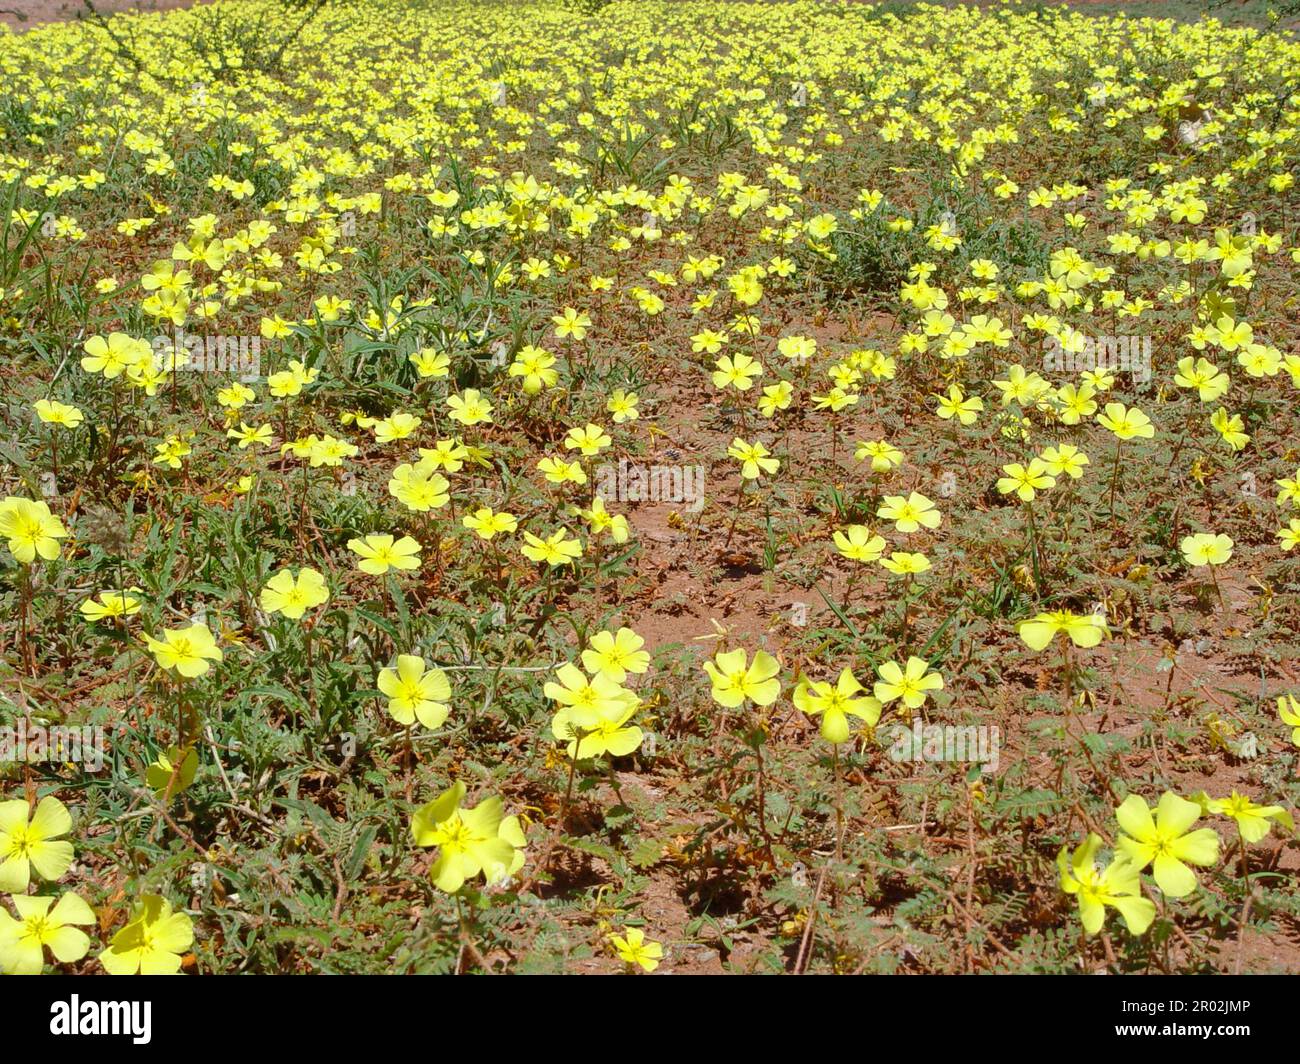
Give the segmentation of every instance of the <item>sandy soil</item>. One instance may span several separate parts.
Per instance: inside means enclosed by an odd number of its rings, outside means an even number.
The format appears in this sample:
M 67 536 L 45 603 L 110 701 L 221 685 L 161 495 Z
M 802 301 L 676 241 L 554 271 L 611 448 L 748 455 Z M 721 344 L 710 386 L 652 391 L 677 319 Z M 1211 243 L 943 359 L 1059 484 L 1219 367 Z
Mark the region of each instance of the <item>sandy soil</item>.
M 0 0 L 0 21 L 17 32 L 22 32 L 42 23 L 72 20 L 85 14 L 84 0 Z M 149 12 L 189 6 L 193 6 L 194 0 L 93 0 L 96 10 L 105 15 L 129 11 Z

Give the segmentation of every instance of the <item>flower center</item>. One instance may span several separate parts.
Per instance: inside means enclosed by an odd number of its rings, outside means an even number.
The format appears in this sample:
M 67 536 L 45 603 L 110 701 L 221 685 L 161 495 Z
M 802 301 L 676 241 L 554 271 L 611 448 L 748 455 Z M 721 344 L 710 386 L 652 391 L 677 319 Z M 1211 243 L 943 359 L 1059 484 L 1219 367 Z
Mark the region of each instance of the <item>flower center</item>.
M 25 825 L 19 825 L 10 835 L 9 856 L 14 857 L 24 857 L 29 854 L 33 840 L 30 835 L 30 829 Z

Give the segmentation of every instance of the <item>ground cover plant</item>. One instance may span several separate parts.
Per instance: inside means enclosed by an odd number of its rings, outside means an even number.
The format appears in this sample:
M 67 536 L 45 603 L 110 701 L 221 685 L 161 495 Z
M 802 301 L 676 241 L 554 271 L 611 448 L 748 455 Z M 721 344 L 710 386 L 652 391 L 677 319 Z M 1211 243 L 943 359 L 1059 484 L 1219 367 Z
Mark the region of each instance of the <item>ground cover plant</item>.
M 1300 967 L 1295 823 L 1300 745 L 1300 330 L 1297 326 L 1300 47 L 1287 29 L 1013 4 L 276 2 L 224 0 L 186 10 L 76 20 L 0 37 L 0 893 L 0 968 L 7 972 L 1278 972 Z

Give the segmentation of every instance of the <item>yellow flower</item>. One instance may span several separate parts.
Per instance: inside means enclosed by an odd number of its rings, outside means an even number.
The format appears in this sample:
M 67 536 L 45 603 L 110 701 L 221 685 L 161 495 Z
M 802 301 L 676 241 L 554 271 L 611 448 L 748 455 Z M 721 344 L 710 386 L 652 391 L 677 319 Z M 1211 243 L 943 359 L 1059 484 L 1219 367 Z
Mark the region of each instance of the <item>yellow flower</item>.
M 1211 416 L 1211 424 L 1233 451 L 1241 451 L 1250 440 L 1249 434 L 1244 431 L 1244 423 L 1240 414 L 1229 414 L 1225 408 L 1221 407 Z
M 398 656 L 397 669 L 386 668 L 380 671 L 377 682 L 380 691 L 388 697 L 387 708 L 389 713 L 398 723 L 409 726 L 417 719 L 426 728 L 435 729 L 441 726 L 449 714 L 449 707 L 446 702 L 452 692 L 445 671 L 437 668 L 427 670 L 424 660 L 420 656 L 403 654 Z
M 1092 416 L 1098 409 L 1093 397 L 1098 393 L 1091 384 L 1085 383 L 1077 387 L 1073 384 L 1067 384 L 1058 389 L 1054 400 L 1061 422 L 1067 425 L 1079 425 L 1084 418 Z
M 312 468 L 341 466 L 345 458 L 354 456 L 359 453 L 359 448 L 347 441 L 338 439 L 328 433 L 319 439 L 311 436 L 308 454 Z
M 763 473 L 775 473 L 779 467 L 779 460 L 769 457 L 770 453 L 760 441 L 751 445 L 737 436 L 728 448 L 727 455 L 742 463 L 741 475 L 744 480 L 758 479 Z
M 747 652 L 740 648 L 727 652 L 719 651 L 712 661 L 705 661 L 702 666 L 712 682 L 712 698 L 725 708 L 735 708 L 747 700 L 759 706 L 767 706 L 775 702 L 780 693 L 780 682 L 777 678 L 780 668 L 778 661 L 765 651 L 757 651 L 751 664 L 747 664 Z
M 280 613 L 291 619 L 300 619 L 307 610 L 324 604 L 330 597 L 323 575 L 310 567 L 303 567 L 295 578 L 290 569 L 281 569 L 270 578 L 260 594 L 260 606 L 268 613 Z
M 948 387 L 947 395 L 936 395 L 939 405 L 937 413 L 940 418 L 947 420 L 956 417 L 961 425 L 968 426 L 975 423 L 978 415 L 984 408 L 982 399 L 978 397 L 967 398 L 959 385 L 953 384 Z
M 1120 441 L 1136 438 L 1150 439 L 1154 437 L 1155 430 L 1146 414 L 1136 408 L 1129 409 L 1119 402 L 1107 403 L 1102 414 L 1097 417 L 1098 423 L 1113 432 Z
M 1180 549 L 1189 565 L 1196 567 L 1222 565 L 1230 559 L 1234 543 L 1230 537 L 1224 534 L 1198 533 L 1183 538 L 1180 542 Z
M 29 821 L 29 803 L 23 799 L 0 802 L 0 892 L 20 895 L 27 890 L 33 870 L 40 878 L 52 881 L 62 876 L 72 864 L 74 853 L 72 843 L 57 838 L 71 830 L 71 816 L 62 802 L 52 796 L 46 796 L 39 803 Z
M 1237 322 L 1230 316 L 1223 316 L 1218 319 L 1210 331 L 1211 340 L 1225 351 L 1232 352 L 1250 345 L 1254 337 L 1252 326 L 1247 321 Z
M 1294 695 L 1282 695 L 1277 700 L 1277 706 L 1280 720 L 1285 724 L 1294 728 L 1291 738 L 1293 743 L 1300 748 L 1300 702 Z
M 412 363 L 421 378 L 441 378 L 449 375 L 451 359 L 448 354 L 429 348 L 422 348 L 408 356 L 408 361 Z
M 404 570 L 413 570 L 419 567 L 421 546 L 417 541 L 407 535 L 395 540 L 391 534 L 372 534 L 361 538 L 354 538 L 348 541 L 348 549 L 359 556 L 358 569 L 370 575 L 383 575 L 391 569 Z
M 1156 883 L 1164 894 L 1173 898 L 1185 897 L 1196 889 L 1197 881 L 1188 865 L 1211 866 L 1218 860 L 1219 836 L 1211 829 L 1190 830 L 1201 814 L 1201 806 L 1166 791 L 1160 799 L 1154 819 L 1145 801 L 1139 795 L 1130 795 L 1116 810 L 1116 819 L 1123 834 L 1119 837 L 1118 848 L 1131 859 L 1139 871 L 1152 864 Z
M 567 743 L 566 749 L 568 756 L 576 760 L 584 760 L 608 754 L 612 757 L 626 756 L 638 749 L 643 740 L 643 731 L 638 727 L 627 723 L 639 707 L 639 700 L 633 696 L 617 704 L 607 704 L 592 712 L 566 707 L 557 712 L 552 719 L 551 729 L 557 740 Z
M 858 443 L 855 452 L 855 458 L 860 461 L 870 461 L 872 470 L 876 472 L 886 472 L 902 463 L 904 456 L 903 452 L 887 442 L 883 441 L 862 441 Z
M 593 497 L 590 509 L 579 509 L 575 511 L 586 521 L 592 534 L 597 535 L 608 532 L 615 545 L 624 543 L 630 538 L 630 528 L 626 516 L 619 514 L 612 514 L 607 510 L 602 496 L 597 495 Z
M 426 512 L 446 506 L 450 500 L 449 483 L 441 474 L 432 472 L 430 467 L 423 461 L 417 465 L 403 464 L 396 467 L 388 483 L 389 493 L 409 509 L 416 512 Z
M 1073 479 L 1079 479 L 1083 473 L 1083 467 L 1089 464 L 1090 460 L 1079 448 L 1071 444 L 1063 443 L 1056 446 L 1046 448 L 1040 456 L 1048 474 L 1054 477 L 1066 475 Z
M 454 439 L 438 440 L 434 447 L 418 449 L 422 459 L 422 465 L 426 464 L 433 469 L 442 469 L 450 473 L 458 472 L 463 466 L 466 459 L 470 457 L 470 450 L 458 440 Z
M 372 427 L 376 442 L 383 444 L 397 441 L 409 437 L 422 424 L 422 419 L 408 413 L 396 411 L 387 418 L 376 421 Z
M 933 529 L 939 526 L 942 518 L 933 501 L 918 492 L 912 491 L 907 498 L 900 496 L 885 496 L 876 516 L 893 521 L 898 532 L 911 533 L 922 527 Z
M 522 548 L 522 553 L 533 562 L 544 562 L 553 567 L 572 564 L 577 558 L 582 556 L 582 545 L 577 539 L 570 539 L 567 528 L 561 528 L 544 540 L 530 532 L 524 532 L 525 544 Z
M 893 661 L 884 662 L 877 670 L 880 679 L 874 685 L 874 695 L 883 705 L 900 698 L 909 711 L 920 708 L 926 700 L 928 691 L 941 689 L 945 686 L 942 676 L 936 672 L 930 672 L 928 663 L 918 657 L 910 656 L 904 667 Z
M 141 591 L 137 586 L 122 591 L 114 590 L 103 591 L 94 599 L 87 599 L 79 604 L 79 610 L 87 621 L 96 622 L 114 618 L 132 616 L 139 613 L 142 601 L 133 592 Z
M 218 389 L 216 393 L 216 398 L 219 405 L 232 410 L 239 410 L 256 397 L 255 392 L 241 383 L 237 382 L 227 387 Z
M 624 682 L 628 673 L 643 674 L 649 669 L 650 654 L 643 650 L 646 641 L 629 628 L 621 627 L 614 633 L 603 631 L 596 633 L 589 641 L 581 656 L 583 666 L 590 674 L 603 676 L 619 685 Z
M 505 819 L 501 798 L 492 796 L 470 809 L 459 808 L 465 793 L 465 785 L 459 781 L 414 813 L 411 826 L 413 840 L 418 847 L 439 847 L 439 854 L 430 870 L 430 878 L 439 889 L 455 894 L 468 880 L 480 874 L 489 882 L 501 878 L 516 865 L 516 848 L 510 838 L 502 836 Z
M 159 666 L 167 671 L 174 669 L 181 677 L 194 678 L 205 674 L 210 668 L 209 661 L 222 661 L 223 653 L 216 645 L 214 637 L 206 625 L 196 623 L 187 628 L 163 630 L 161 641 L 145 634 L 144 639 Z
M 996 379 L 992 382 L 1002 393 L 1001 402 L 1004 407 L 1010 405 L 1013 401 L 1026 408 L 1033 406 L 1050 388 L 1050 384 L 1035 372 L 1028 372 L 1020 365 L 1009 366 L 1007 379 Z
M 636 420 L 639 416 L 637 405 L 640 397 L 635 393 L 630 393 L 621 388 L 614 391 L 607 402 L 606 409 L 612 416 L 613 421 L 618 424 L 631 420 Z
M 514 532 L 517 528 L 517 518 L 509 512 L 495 512 L 489 507 L 480 507 L 462 518 L 463 526 L 473 531 L 483 540 L 491 540 L 497 534 Z
M 476 389 L 466 389 L 462 394 L 449 396 L 446 400 L 446 404 L 450 411 L 450 418 L 467 426 L 491 422 L 493 408 L 490 402 Z
M 829 409 L 833 413 L 838 412 L 848 406 L 856 405 L 859 400 L 858 394 L 837 386 L 832 388 L 826 395 L 812 395 L 814 409 L 820 411 Z
M 1092 935 L 1100 931 L 1105 919 L 1105 907 L 1110 906 L 1118 910 L 1131 934 L 1141 935 L 1149 928 L 1156 914 L 1155 904 L 1142 896 L 1139 871 L 1125 855 L 1119 855 L 1102 871 L 1093 860 L 1103 841 L 1098 835 L 1091 833 L 1067 861 L 1067 848 L 1062 846 L 1057 859 L 1061 888 L 1065 893 L 1077 896 L 1081 921 L 1086 933 Z
M 865 721 L 868 727 L 874 727 L 879 720 L 883 704 L 875 697 L 855 697 L 865 690 L 849 669 L 845 667 L 834 685 L 825 681 L 801 681 L 793 693 L 792 700 L 796 708 L 812 716 L 821 715 L 820 733 L 829 743 L 838 744 L 848 741 L 851 735 L 848 717 L 853 716 Z
M 16 921 L 0 907 L 0 972 L 11 975 L 39 975 L 44 966 L 44 948 L 48 946 L 55 960 L 61 963 L 70 963 L 84 958 L 90 947 L 90 937 L 73 925 L 95 925 L 95 914 L 83 899 L 72 893 L 66 893 L 55 902 L 52 897 L 33 897 L 17 894 L 10 898 L 19 916 Z
M 849 525 L 845 529 L 835 531 L 832 538 L 838 552 L 847 559 L 867 563 L 880 559 L 887 544 L 883 537 L 872 533 L 870 529 L 862 525 Z
M 510 815 L 502 819 L 498 831 L 498 837 L 512 847 L 512 856 L 508 863 L 489 862 L 484 869 L 485 880 L 489 886 L 503 883 L 522 869 L 525 862 L 526 839 L 519 816 Z
M 236 440 L 239 449 L 244 450 L 255 443 L 265 446 L 272 446 L 272 429 L 270 425 L 250 426 L 245 422 L 241 421 L 238 429 L 232 428 L 227 430 L 227 437 Z
M 141 363 L 144 359 L 152 357 L 152 347 L 147 341 L 134 339 L 124 333 L 112 332 L 106 340 L 100 336 L 93 336 L 84 342 L 83 348 L 87 354 L 81 360 L 82 369 L 88 372 L 101 373 L 107 379 L 114 379 L 128 369 Z
M 586 483 L 587 477 L 585 472 L 577 461 L 571 463 L 559 458 L 553 458 L 548 456 L 539 460 L 537 464 L 538 471 L 543 472 L 548 482 L 556 484 L 563 484 L 569 482 L 580 484 Z
M 663 948 L 660 943 L 646 939 L 642 930 L 638 928 L 627 928 L 625 937 L 613 933 L 608 937 L 616 953 L 626 964 L 638 966 L 648 972 L 654 971 L 658 966 L 663 956 Z
M 753 379 L 761 375 L 763 371 L 762 365 L 751 357 L 739 352 L 735 357 L 724 355 L 715 362 L 715 369 L 712 374 L 712 381 L 715 387 L 722 389 L 730 386 L 740 391 L 746 391 L 752 387 Z
M 560 338 L 572 337 L 576 342 L 585 339 L 587 329 L 592 325 L 592 321 L 586 312 L 581 312 L 571 307 L 565 307 L 561 314 L 553 316 L 552 320 L 555 326 L 555 334 Z
M 881 559 L 880 563 L 883 568 L 897 575 L 915 575 L 928 571 L 932 566 L 930 561 L 923 553 L 915 552 L 892 552 L 890 557 Z
M 186 790 L 193 782 L 196 776 L 199 762 L 197 750 L 192 747 L 184 750 L 173 744 L 157 755 L 156 759 L 147 766 L 145 777 L 146 784 L 161 798 L 170 798 Z
M 1300 470 L 1298 470 L 1294 478 L 1277 480 L 1275 484 L 1281 489 L 1275 499 L 1278 507 L 1288 503 L 1293 506 L 1300 506 Z
M 509 376 L 522 378 L 524 394 L 535 395 L 545 388 L 553 387 L 559 379 L 559 373 L 553 368 L 557 361 L 554 355 L 541 348 L 531 345 L 525 345 L 516 354 L 507 371 Z
M 794 391 L 793 386 L 787 381 L 782 381 L 774 385 L 766 386 L 757 404 L 760 414 L 766 418 L 773 418 L 777 411 L 788 409 L 792 402 Z
M 997 490 L 1002 494 L 1016 494 L 1023 502 L 1031 502 L 1035 497 L 1036 491 L 1048 489 L 1056 485 L 1055 478 L 1049 474 L 1047 465 L 1040 458 L 1033 458 L 1027 467 L 1015 462 L 1002 466 L 1005 476 L 997 480 Z
M 67 405 L 56 401 L 42 399 L 34 402 L 34 408 L 40 420 L 45 423 L 67 428 L 74 428 L 84 420 L 84 415 L 81 410 L 74 406 Z
M 302 392 L 303 382 L 299 377 L 290 371 L 282 370 L 271 374 L 267 377 L 268 393 L 275 398 L 288 398 L 296 396 Z
M 580 727 L 585 727 L 602 717 L 609 717 L 624 709 L 635 708 L 638 702 L 636 695 L 602 672 L 594 673 L 590 679 L 579 669 L 570 662 L 557 668 L 556 680 L 546 682 L 543 689 L 545 696 L 555 701 L 565 710 L 570 710 L 568 717 Z
M 600 426 L 590 423 L 582 429 L 574 428 L 569 430 L 564 439 L 564 445 L 566 449 L 578 449 L 583 456 L 593 456 L 611 445 L 612 439 Z
M 1264 806 L 1257 805 L 1249 798 L 1233 790 L 1228 798 L 1212 799 L 1205 803 L 1208 812 L 1227 816 L 1235 821 L 1243 841 L 1252 844 L 1259 841 L 1269 834 L 1272 825 L 1269 821 L 1274 821 L 1294 832 L 1294 821 L 1290 813 L 1281 806 L 1274 805 Z
M 182 912 L 174 912 L 170 903 L 158 895 L 145 895 L 136 905 L 126 926 L 115 934 L 108 948 L 99 954 L 99 961 L 110 975 L 173 975 L 180 971 L 182 955 L 193 943 L 193 926 L 189 916 Z
M 1104 619 L 1094 614 L 1076 614 L 1065 610 L 1048 613 L 1041 613 L 1030 620 L 1020 623 L 1018 630 L 1023 641 L 1034 651 L 1043 651 L 1058 632 L 1063 632 L 1074 645 L 1085 648 L 1095 647 L 1109 631 Z
M 817 348 L 817 343 L 814 338 L 798 335 L 789 335 L 781 337 L 778 341 L 777 349 L 780 354 L 789 359 L 799 361 L 808 359 L 815 355 Z
M 0 537 L 6 538 L 8 548 L 15 559 L 22 564 L 31 564 L 38 555 L 46 561 L 59 557 L 59 540 L 67 537 L 68 533 L 58 518 L 53 515 L 45 502 L 36 502 L 18 497 L 7 497 L 0 504 Z
M 162 465 L 174 470 L 181 468 L 183 459 L 193 452 L 189 443 L 181 437 L 176 435 L 171 435 L 162 443 L 155 445 L 156 455 L 153 460 L 154 464 Z
M 1196 389 L 1201 402 L 1211 402 L 1223 396 L 1229 389 L 1231 381 L 1229 375 L 1220 371 L 1218 367 L 1203 356 L 1198 358 L 1190 355 L 1179 360 L 1174 382 L 1181 388 Z

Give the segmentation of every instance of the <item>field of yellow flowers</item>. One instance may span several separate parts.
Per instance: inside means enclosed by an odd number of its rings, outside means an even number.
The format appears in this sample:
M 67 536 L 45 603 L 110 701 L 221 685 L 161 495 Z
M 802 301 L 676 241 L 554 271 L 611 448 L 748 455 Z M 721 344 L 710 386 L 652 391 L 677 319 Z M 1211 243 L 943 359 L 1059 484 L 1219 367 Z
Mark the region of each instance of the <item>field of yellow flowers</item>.
M 140 972 L 1293 972 L 1300 969 L 1300 775 L 1300 212 L 1300 45 L 1288 30 L 1000 4 L 218 0 L 189 10 L 83 19 L 0 36 L 0 972 Z

